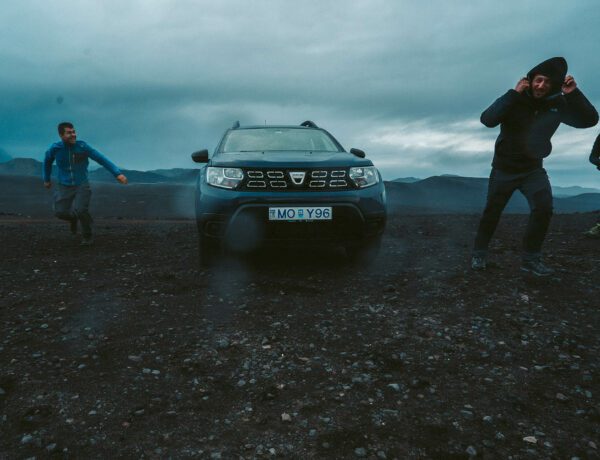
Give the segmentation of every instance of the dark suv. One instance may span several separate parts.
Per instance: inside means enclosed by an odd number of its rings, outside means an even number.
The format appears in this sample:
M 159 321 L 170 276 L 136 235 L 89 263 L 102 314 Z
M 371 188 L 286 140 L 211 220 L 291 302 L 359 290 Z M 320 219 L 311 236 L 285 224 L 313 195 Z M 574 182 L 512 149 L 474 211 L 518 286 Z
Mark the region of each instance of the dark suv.
M 310 245 L 343 245 L 350 257 L 371 259 L 377 253 L 386 222 L 386 195 L 381 175 L 361 150 L 351 149 L 348 153 L 331 134 L 308 121 L 298 126 L 241 126 L 237 123 L 225 133 L 210 160 L 206 149 L 196 152 L 191 156 L 196 163 L 205 163 L 198 175 L 196 199 L 196 214 L 201 264 L 210 264 L 224 247 L 237 251 L 251 251 L 261 246 L 279 243 Z

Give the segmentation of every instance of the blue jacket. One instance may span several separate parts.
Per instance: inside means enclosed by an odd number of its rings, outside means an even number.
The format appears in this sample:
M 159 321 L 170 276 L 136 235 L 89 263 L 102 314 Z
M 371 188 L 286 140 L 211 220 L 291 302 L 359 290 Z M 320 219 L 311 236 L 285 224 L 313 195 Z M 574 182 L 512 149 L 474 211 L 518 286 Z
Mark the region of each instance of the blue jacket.
M 79 185 L 88 181 L 88 172 L 89 158 L 97 162 L 111 172 L 115 177 L 121 174 L 119 168 L 110 161 L 103 155 L 83 141 L 76 141 L 74 145 L 67 144 L 62 141 L 52 144 L 45 154 L 43 170 L 43 178 L 44 182 L 50 182 L 52 165 L 55 160 L 58 168 L 58 180 L 60 184 L 71 186 L 74 185 Z

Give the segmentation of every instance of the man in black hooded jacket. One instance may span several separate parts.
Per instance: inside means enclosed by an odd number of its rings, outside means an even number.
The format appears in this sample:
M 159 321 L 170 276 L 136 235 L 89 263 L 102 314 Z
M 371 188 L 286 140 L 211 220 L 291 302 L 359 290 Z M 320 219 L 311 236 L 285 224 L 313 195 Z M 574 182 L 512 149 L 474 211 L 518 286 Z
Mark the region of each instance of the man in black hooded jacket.
M 600 169 L 600 135 L 598 135 L 595 141 L 591 152 L 589 157 L 589 161 L 596 166 L 599 171 Z M 600 218 L 595 225 L 589 230 L 584 233 L 584 235 L 591 238 L 595 238 L 600 239 Z
M 541 261 L 541 249 L 553 212 L 551 187 L 542 160 L 550 154 L 552 147 L 550 139 L 562 122 L 576 128 L 587 128 L 596 125 L 598 121 L 597 111 L 578 88 L 572 76 L 567 76 L 567 61 L 561 57 L 555 57 L 541 63 L 535 67 L 510 90 L 498 99 L 481 114 L 481 123 L 490 128 L 500 125 L 500 133 L 497 139 L 488 188 L 487 202 L 481 218 L 474 244 L 472 268 L 476 270 L 486 269 L 487 249 L 503 210 L 515 190 L 519 189 L 529 201 L 530 215 L 523 241 L 523 258 L 521 269 L 539 276 L 550 275 L 553 271 Z
M 600 169 L 600 134 L 599 134 L 596 139 L 592 148 L 589 158 L 590 163 L 594 164 L 597 168 L 599 171 Z

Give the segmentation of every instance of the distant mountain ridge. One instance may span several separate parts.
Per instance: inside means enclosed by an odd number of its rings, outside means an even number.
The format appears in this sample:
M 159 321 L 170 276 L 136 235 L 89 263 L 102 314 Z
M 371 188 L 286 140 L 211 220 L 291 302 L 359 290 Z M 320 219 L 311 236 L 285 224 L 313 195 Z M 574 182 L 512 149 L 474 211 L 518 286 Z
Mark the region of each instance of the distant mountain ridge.
M 481 212 L 485 204 L 487 193 L 488 178 L 474 178 L 455 176 L 433 176 L 415 183 L 386 182 L 386 188 L 390 212 L 413 208 L 419 212 L 434 213 L 445 212 L 450 213 Z M 582 212 L 600 211 L 600 193 L 586 193 L 576 196 L 562 197 L 554 196 L 554 210 L 559 213 Z M 521 193 L 515 191 L 505 211 L 515 213 L 525 213 L 530 211 L 527 201 Z
M 552 188 L 554 197 L 561 197 L 559 198 L 575 196 L 587 193 L 600 193 L 600 188 L 595 188 L 575 186 L 562 187 L 553 185 Z M 423 179 L 412 177 L 407 177 L 405 178 L 400 178 L 394 179 L 390 182 L 403 183 L 413 183 L 422 181 Z M 462 176 L 446 174 L 438 176 L 433 176 L 431 177 L 456 178 L 461 178 Z M 466 178 L 476 180 L 483 179 L 487 181 L 487 179 L 483 178 Z
M 404 177 L 402 178 L 397 178 L 392 180 L 392 182 L 408 183 L 412 183 L 420 181 L 422 179 L 414 177 Z
M 553 195 L 559 197 L 568 197 L 575 196 L 583 194 L 596 193 L 600 193 L 600 189 L 586 187 L 574 186 L 564 187 L 556 186 L 552 186 L 553 190 Z
M 184 184 L 194 182 L 198 173 L 198 169 L 192 169 L 177 168 L 173 169 L 163 169 L 151 171 L 142 171 L 123 169 L 121 170 L 128 178 L 130 182 L 151 184 L 156 183 L 177 183 Z M 15 158 L 0 164 L 0 175 L 37 176 L 41 178 L 42 174 L 43 162 L 29 158 Z M 91 181 L 100 182 L 112 182 L 116 179 L 105 169 L 101 167 L 89 170 L 89 177 Z M 56 165 L 53 165 L 52 175 L 56 178 Z
M 174 168 L 170 169 L 160 169 L 145 171 L 132 170 L 124 169 L 124 173 L 131 182 L 144 183 L 179 183 L 184 184 L 193 182 L 197 179 L 198 169 L 190 168 Z M 0 174 L 32 176 L 42 176 L 42 162 L 29 158 L 15 158 L 0 163 Z M 459 184 L 470 187 L 469 183 L 473 181 L 480 186 L 483 180 L 487 188 L 487 178 L 472 178 L 446 174 L 423 179 L 410 177 L 397 178 L 385 183 L 414 184 L 421 183 L 425 185 L 434 177 L 442 178 L 452 183 L 452 179 L 456 179 Z M 569 197 L 591 193 L 600 193 L 600 188 L 594 188 L 575 186 L 564 187 L 553 186 L 553 195 L 558 198 Z M 89 176 L 92 181 L 105 182 L 114 182 L 113 176 L 103 168 L 94 169 L 90 169 Z M 56 175 L 56 166 L 53 165 L 53 175 Z
M 386 182 L 389 212 L 442 213 L 478 213 L 482 211 L 486 199 L 488 179 L 456 176 L 452 175 L 440 175 L 424 179 L 408 178 Z M 148 194 L 153 190 L 152 186 L 160 186 L 163 191 L 173 187 L 193 189 L 193 185 L 197 177 L 198 169 L 178 168 L 174 169 L 160 169 L 149 171 L 123 170 L 132 185 L 138 187 L 139 194 L 143 195 L 143 187 L 147 186 Z M 555 211 L 563 213 L 576 212 L 588 212 L 600 210 L 600 190 L 575 186 L 571 187 L 553 187 Z M 18 158 L 0 164 L 0 175 L 9 176 L 35 176 L 41 179 L 42 163 L 34 159 Z M 516 192 L 507 206 L 507 212 L 520 213 L 530 212 L 525 199 L 520 193 Z M 114 177 L 103 168 L 90 171 L 89 176 L 92 182 L 116 185 Z M 10 183 L 18 183 L 18 179 L 14 177 Z M 57 174 L 55 166 L 53 174 Z

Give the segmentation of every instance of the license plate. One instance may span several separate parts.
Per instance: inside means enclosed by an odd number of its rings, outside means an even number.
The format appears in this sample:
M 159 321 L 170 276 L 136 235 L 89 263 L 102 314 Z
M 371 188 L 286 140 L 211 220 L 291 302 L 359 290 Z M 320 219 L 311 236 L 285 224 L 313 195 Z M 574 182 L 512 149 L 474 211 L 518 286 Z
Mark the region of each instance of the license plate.
M 332 220 L 332 207 L 269 207 L 269 221 L 297 221 Z

